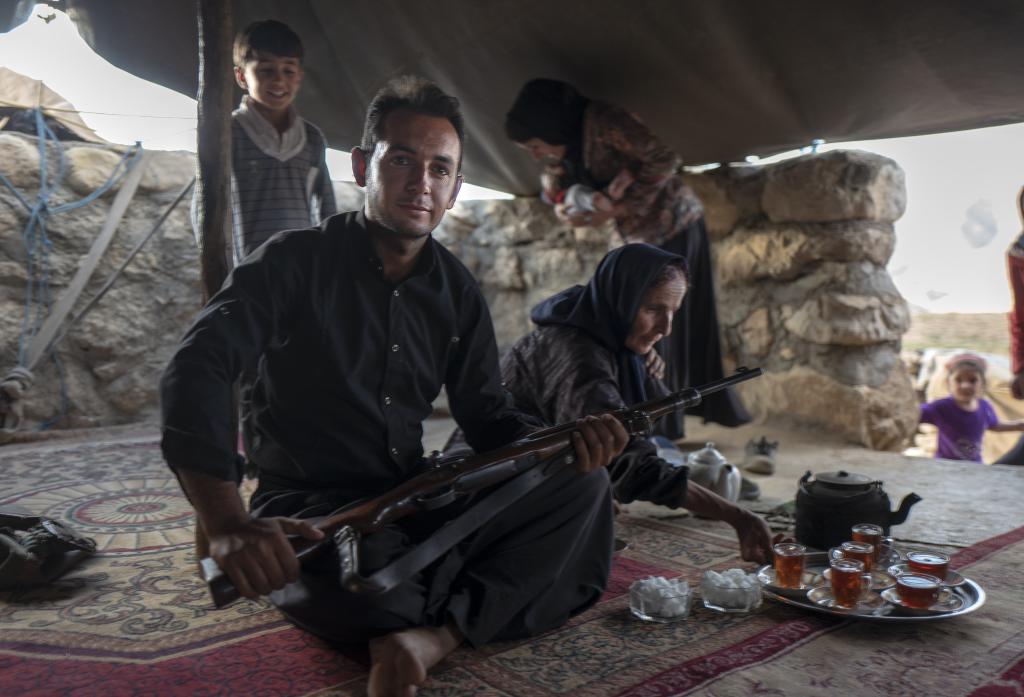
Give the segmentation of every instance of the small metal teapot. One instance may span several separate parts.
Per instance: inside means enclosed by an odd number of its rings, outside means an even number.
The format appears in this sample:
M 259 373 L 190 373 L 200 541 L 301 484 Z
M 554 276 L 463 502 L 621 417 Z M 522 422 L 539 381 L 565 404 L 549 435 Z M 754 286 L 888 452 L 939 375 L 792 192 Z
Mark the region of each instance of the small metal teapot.
M 796 522 L 795 536 L 798 541 L 811 547 L 824 550 L 851 539 L 851 527 L 859 523 L 873 523 L 882 527 L 885 535 L 890 535 L 890 526 L 904 523 L 911 507 L 922 499 L 913 492 L 904 497 L 896 511 L 890 511 L 890 497 L 882 490 L 882 482 L 865 475 L 841 471 L 821 473 L 812 481 L 810 470 L 800 479 L 795 508 Z
M 730 501 L 736 502 L 739 497 L 742 480 L 742 476 L 738 468 L 728 462 L 726 458 L 715 448 L 713 442 L 707 442 L 704 448 L 690 453 L 687 458 L 687 465 L 689 469 L 688 479 L 712 491 Z

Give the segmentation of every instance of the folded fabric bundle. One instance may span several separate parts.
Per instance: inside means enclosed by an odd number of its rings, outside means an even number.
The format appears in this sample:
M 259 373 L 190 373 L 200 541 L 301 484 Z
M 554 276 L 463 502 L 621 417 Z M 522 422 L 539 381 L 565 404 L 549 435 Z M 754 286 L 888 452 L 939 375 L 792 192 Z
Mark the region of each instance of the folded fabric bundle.
M 96 551 L 95 540 L 80 535 L 67 525 L 59 521 L 5 509 L 0 511 L 0 590 L 28 588 L 53 581 Z

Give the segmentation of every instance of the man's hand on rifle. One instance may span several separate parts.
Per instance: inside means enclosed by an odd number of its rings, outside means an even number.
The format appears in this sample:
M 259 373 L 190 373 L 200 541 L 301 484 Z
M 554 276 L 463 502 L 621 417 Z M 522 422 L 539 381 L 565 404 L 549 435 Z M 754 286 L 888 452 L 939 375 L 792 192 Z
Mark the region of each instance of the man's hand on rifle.
M 575 468 L 582 472 L 589 472 L 609 465 L 614 458 L 621 454 L 628 443 L 629 437 L 621 422 L 609 413 L 599 416 L 588 416 L 576 421 L 577 430 L 571 435 L 576 454 Z
M 210 555 L 229 577 L 242 596 L 249 598 L 256 598 L 282 588 L 287 584 L 298 579 L 300 565 L 293 548 L 286 535 L 298 535 L 311 540 L 323 539 L 324 533 L 305 521 L 285 517 L 259 518 L 249 518 L 207 530 Z
M 180 481 L 195 509 L 209 549 L 209 555 L 244 597 L 255 598 L 280 588 L 298 578 L 299 562 L 286 535 L 296 534 L 311 540 L 320 540 L 325 534 L 307 521 L 282 517 L 261 519 L 252 517 L 246 509 L 234 481 L 220 479 L 188 468 L 178 467 L 176 471 Z

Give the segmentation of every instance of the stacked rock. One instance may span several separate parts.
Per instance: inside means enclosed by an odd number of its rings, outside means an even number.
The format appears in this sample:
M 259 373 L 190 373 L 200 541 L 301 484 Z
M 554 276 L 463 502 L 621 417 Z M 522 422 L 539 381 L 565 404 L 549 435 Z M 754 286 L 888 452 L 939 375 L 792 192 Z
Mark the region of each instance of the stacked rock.
M 34 370 L 36 380 L 23 399 L 26 431 L 62 414 L 63 396 L 67 399 L 65 416 L 54 424 L 54 428 L 78 428 L 135 422 L 153 418 L 158 404 L 157 387 L 159 375 L 196 312 L 199 300 L 199 272 L 196 245 L 188 220 L 189 201 L 182 202 L 98 304 L 78 323 L 55 349 L 62 366 L 60 374 L 51 359 L 43 359 Z M 154 152 L 138 188 L 104 256 L 71 312 L 75 316 L 112 274 L 195 173 L 195 155 L 178 152 Z M 16 366 L 27 295 L 28 268 L 43 261 L 29 259 L 21 238 L 28 221 L 28 211 L 6 187 L 0 187 L 0 375 Z M 87 205 L 47 217 L 49 289 L 52 302 L 61 296 L 103 226 L 119 186 Z M 64 177 L 49 195 L 49 209 L 81 200 L 102 186 L 122 159 L 124 146 L 63 142 Z M 40 187 L 40 151 L 36 138 L 18 133 L 0 134 L 0 170 L 27 200 L 34 202 Z M 51 144 L 46 149 L 49 178 L 59 169 L 57 148 Z
M 903 172 L 894 161 L 871 153 L 839 150 L 797 158 L 764 167 L 723 168 L 685 177 L 703 199 L 715 265 L 719 316 L 729 369 L 736 365 L 762 366 L 767 375 L 739 387 L 745 403 L 759 417 L 785 418 L 796 425 L 820 428 L 875 449 L 898 449 L 906 443 L 917 423 L 917 405 L 911 384 L 899 358 L 901 337 L 909 327 L 909 310 L 885 268 L 896 244 L 893 223 L 904 212 L 906 196 Z
M 530 309 L 543 299 L 573 284 L 586 282 L 606 253 L 621 243 L 610 223 L 600 228 L 573 228 L 562 223 L 556 218 L 551 207 L 537 198 L 518 198 L 511 200 L 484 200 L 459 202 L 446 216 L 433 235 L 461 260 L 479 280 L 490 310 L 500 351 L 505 351 L 520 337 L 534 328 L 529 318 Z

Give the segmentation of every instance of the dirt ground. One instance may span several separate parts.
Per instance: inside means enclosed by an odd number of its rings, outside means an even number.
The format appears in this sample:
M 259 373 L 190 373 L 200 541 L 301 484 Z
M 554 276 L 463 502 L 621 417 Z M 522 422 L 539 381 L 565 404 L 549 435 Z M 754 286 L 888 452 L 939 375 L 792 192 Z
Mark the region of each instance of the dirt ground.
M 903 336 L 903 349 L 951 348 L 968 348 L 976 351 L 1001 355 L 1009 355 L 1009 338 L 1007 313 L 964 314 L 958 313 L 913 314 L 910 330 Z

